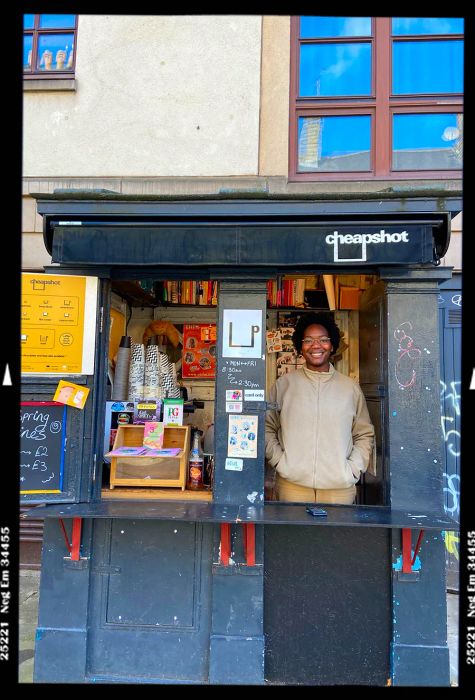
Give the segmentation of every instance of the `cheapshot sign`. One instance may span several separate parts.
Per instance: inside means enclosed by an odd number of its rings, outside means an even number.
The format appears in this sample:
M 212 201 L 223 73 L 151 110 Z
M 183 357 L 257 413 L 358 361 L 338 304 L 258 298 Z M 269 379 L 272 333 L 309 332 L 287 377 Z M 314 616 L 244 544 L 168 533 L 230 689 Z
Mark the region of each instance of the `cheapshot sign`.
M 412 252 L 419 252 L 418 250 L 413 251 L 414 246 L 418 249 L 421 243 L 415 235 L 406 230 L 394 231 L 388 231 L 381 229 L 373 233 L 364 232 L 350 233 L 340 233 L 337 229 L 325 237 L 325 244 L 329 246 L 328 253 L 333 256 L 333 262 L 365 262 L 374 257 L 380 257 L 384 249 L 389 246 L 386 252 L 391 257 L 405 257 Z M 377 245 L 379 249 L 373 250 Z M 406 245 L 408 250 L 403 250 Z
M 257 247 L 251 230 L 239 229 L 236 246 L 241 264 L 291 264 L 298 265 L 316 261 L 322 264 L 339 266 L 384 265 L 427 263 L 437 264 L 439 255 L 435 254 L 435 227 L 430 224 L 394 223 L 380 224 L 356 223 L 351 224 L 317 225 L 303 225 L 296 227 L 279 226 L 278 232 L 265 226 L 259 228 Z M 439 232 L 439 240 L 443 240 L 443 231 Z

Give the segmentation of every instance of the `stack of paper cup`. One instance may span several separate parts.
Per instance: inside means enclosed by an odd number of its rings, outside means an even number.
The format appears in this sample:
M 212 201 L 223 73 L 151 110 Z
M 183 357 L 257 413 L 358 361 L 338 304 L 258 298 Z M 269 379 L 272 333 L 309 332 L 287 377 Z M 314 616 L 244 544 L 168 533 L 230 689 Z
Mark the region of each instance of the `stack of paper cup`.
M 128 384 L 131 349 L 131 336 L 122 336 L 118 350 L 115 371 L 114 380 L 111 395 L 111 400 L 116 401 L 126 401 L 128 393 Z
M 132 343 L 130 364 L 129 373 L 129 378 L 128 401 L 140 401 L 143 399 L 144 385 L 145 358 L 145 350 L 143 344 Z
M 160 384 L 160 394 L 159 398 L 180 398 L 180 391 L 173 370 L 173 365 L 165 353 L 159 353 L 159 360 Z
M 144 391 L 143 396 L 144 399 L 155 399 L 159 398 L 160 387 L 159 386 L 159 360 L 158 339 L 156 335 L 150 337 L 148 341 L 145 353 Z

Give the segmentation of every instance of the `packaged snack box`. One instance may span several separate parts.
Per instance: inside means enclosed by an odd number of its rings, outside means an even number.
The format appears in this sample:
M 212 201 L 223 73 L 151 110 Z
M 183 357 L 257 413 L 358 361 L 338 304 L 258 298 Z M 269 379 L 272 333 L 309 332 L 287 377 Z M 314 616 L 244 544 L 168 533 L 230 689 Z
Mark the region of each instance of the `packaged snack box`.
M 162 402 L 159 398 L 155 400 L 146 400 L 134 402 L 134 413 L 133 424 L 143 424 L 147 421 L 161 421 L 161 414 Z
M 163 421 L 164 425 L 183 425 L 183 417 L 184 399 L 163 399 Z

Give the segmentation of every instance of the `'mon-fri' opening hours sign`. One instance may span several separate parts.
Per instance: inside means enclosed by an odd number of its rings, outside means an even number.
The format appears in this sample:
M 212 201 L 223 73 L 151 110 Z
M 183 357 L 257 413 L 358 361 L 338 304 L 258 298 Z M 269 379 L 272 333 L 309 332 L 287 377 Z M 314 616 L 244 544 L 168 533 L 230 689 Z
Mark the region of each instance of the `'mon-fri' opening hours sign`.
M 32 374 L 93 374 L 97 299 L 97 278 L 71 275 L 49 275 L 22 273 L 21 329 L 21 368 L 23 373 Z

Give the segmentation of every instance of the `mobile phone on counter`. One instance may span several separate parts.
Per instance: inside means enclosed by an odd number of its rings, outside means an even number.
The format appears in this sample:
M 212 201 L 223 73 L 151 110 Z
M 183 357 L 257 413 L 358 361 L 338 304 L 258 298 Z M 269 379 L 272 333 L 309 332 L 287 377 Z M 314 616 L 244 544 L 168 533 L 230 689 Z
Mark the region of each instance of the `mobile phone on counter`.
M 318 516 L 323 517 L 327 516 L 327 512 L 325 509 L 315 506 L 307 506 L 306 508 L 307 512 L 311 514 L 313 516 Z

